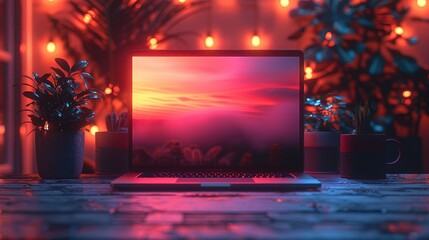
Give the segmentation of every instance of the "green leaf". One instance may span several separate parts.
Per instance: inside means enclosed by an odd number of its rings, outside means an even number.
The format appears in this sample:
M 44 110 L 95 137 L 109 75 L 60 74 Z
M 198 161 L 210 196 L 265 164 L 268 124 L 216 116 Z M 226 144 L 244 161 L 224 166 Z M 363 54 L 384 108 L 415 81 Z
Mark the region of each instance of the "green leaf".
M 368 67 L 369 65 L 368 71 L 370 75 L 378 75 L 384 72 L 385 60 L 381 54 L 376 54 L 374 57 L 369 60 Z
M 64 59 L 60 58 L 55 58 L 56 63 L 66 72 L 70 75 L 70 67 L 68 63 Z
M 74 64 L 71 69 L 71 73 L 75 72 L 84 68 L 88 65 L 88 62 L 85 60 L 80 60 Z
M 60 69 L 59 68 L 51 67 L 52 71 L 53 69 L 57 75 L 61 77 L 65 77 L 65 76 L 64 72 Z
M 39 95 L 33 92 L 29 91 L 25 91 L 24 93 L 23 91 L 23 96 L 27 97 L 28 98 L 36 101 L 39 100 L 40 96 L 39 98 Z

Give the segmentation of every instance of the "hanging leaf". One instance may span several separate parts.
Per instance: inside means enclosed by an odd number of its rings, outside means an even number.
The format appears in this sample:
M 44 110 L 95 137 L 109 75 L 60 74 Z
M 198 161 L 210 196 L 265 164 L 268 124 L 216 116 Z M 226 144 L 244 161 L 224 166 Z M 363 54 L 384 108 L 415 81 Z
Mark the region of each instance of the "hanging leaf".
M 385 60 L 381 54 L 376 54 L 369 60 L 368 65 L 368 73 L 371 75 L 375 75 L 382 74 L 384 69 L 385 64 Z
M 414 36 L 412 37 L 407 39 L 407 42 L 411 45 L 416 45 L 414 44 L 418 43 L 418 37 Z
M 416 60 L 413 58 L 412 57 L 403 55 L 402 53 L 396 50 L 390 49 L 389 49 L 394 58 L 394 63 L 398 68 L 400 72 L 407 74 L 412 74 L 416 73 L 419 68 L 419 67 Z
M 293 40 L 298 39 L 303 35 L 306 29 L 307 28 L 303 27 L 299 29 L 293 33 L 288 37 L 289 40 Z
M 70 67 L 68 63 L 64 59 L 60 58 L 55 58 L 56 63 L 66 72 L 70 75 Z

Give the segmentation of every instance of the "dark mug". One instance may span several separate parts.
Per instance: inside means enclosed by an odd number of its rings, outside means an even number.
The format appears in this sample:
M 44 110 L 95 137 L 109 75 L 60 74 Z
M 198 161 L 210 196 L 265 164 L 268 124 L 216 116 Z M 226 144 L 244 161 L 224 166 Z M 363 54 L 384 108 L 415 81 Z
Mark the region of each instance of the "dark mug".
M 401 157 L 401 147 L 400 142 L 395 139 L 388 138 L 383 134 L 342 134 L 340 137 L 340 173 L 342 178 L 361 179 L 382 179 L 386 178 L 386 165 L 391 164 L 396 164 Z M 394 161 L 386 162 L 386 142 L 393 142 L 397 144 L 398 150 L 398 155 Z

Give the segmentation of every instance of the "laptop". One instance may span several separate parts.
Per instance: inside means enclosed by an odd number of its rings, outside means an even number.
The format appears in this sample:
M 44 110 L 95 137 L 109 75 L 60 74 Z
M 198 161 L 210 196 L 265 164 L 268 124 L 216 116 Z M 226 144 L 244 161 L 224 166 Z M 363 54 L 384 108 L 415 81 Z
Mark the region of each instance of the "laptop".
M 113 189 L 126 190 L 230 190 L 259 191 L 319 188 L 321 182 L 303 173 L 303 55 L 301 51 L 255 50 L 238 50 L 178 51 L 161 50 L 157 51 L 133 51 L 128 60 L 131 95 L 129 160 L 130 171 L 111 182 Z

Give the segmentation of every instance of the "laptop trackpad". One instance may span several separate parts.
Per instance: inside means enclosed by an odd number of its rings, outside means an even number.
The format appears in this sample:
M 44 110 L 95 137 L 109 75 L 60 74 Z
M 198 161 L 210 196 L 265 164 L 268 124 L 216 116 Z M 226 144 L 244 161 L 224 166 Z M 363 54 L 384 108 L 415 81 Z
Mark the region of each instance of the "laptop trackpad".
M 176 182 L 181 183 L 254 183 L 254 180 L 251 178 L 178 178 Z

